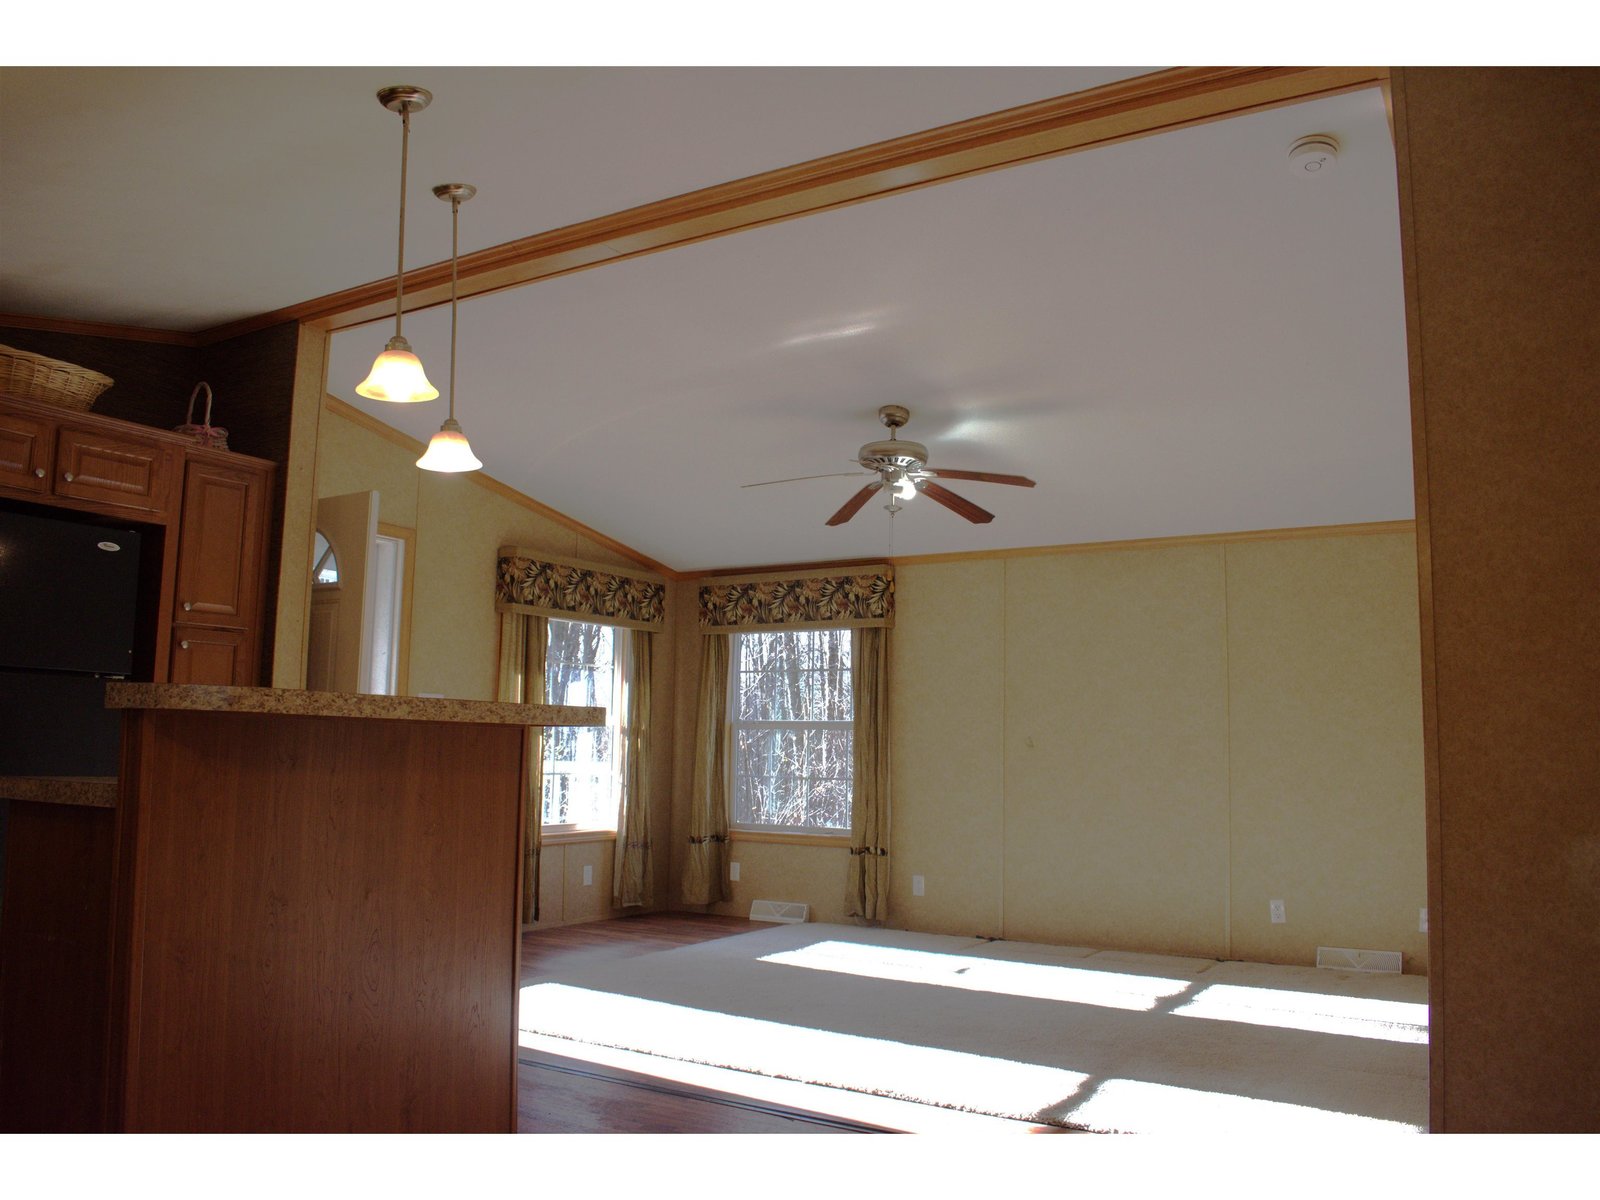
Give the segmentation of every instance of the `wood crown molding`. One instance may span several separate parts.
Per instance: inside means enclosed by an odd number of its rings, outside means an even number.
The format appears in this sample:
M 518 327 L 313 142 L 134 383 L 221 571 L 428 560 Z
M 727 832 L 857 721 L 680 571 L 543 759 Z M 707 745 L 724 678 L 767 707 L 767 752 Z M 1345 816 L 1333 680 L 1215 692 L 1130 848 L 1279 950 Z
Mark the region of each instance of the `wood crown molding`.
M 17 328 L 70 335 L 155 343 L 197 348 L 208 343 L 201 334 L 158 329 L 64 319 L 47 318 L 17 314 L 0 313 L 0 328 Z
M 1386 82 L 1387 67 L 1179 67 L 962 121 L 700 190 L 473 252 L 459 259 L 459 295 L 466 298 L 969 175 Z M 197 336 L 206 345 L 290 320 L 326 330 L 344 329 L 386 318 L 394 312 L 395 280 L 391 277 L 208 330 Z M 405 273 L 405 299 L 408 312 L 449 302 L 450 265 L 446 260 Z

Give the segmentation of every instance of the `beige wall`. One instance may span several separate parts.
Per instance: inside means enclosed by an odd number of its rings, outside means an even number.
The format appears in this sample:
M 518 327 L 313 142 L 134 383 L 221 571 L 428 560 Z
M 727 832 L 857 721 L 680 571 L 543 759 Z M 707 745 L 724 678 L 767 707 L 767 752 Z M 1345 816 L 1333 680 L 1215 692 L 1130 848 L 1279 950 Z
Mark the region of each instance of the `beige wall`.
M 1411 533 L 1393 531 L 906 564 L 897 570 L 898 611 L 892 660 L 893 852 L 890 925 L 939 932 L 1288 962 L 1312 962 L 1318 944 L 1403 951 L 1408 971 L 1426 969 L 1426 936 L 1417 928 L 1426 890 L 1415 543 Z M 820 921 L 842 918 L 844 851 L 736 842 L 742 877 L 722 912 L 743 914 L 754 897 L 809 902 Z M 692 659 L 697 632 L 684 623 L 679 654 Z M 694 685 L 688 668 L 680 680 L 680 715 Z M 1283 899 L 1288 921 L 1273 926 L 1267 908 Z M 925 895 L 912 896 L 912 875 L 924 877 Z
M 497 693 L 499 623 L 493 600 L 497 554 L 502 545 L 528 547 L 555 557 L 625 567 L 639 566 L 610 547 L 553 519 L 476 475 L 442 475 L 417 469 L 415 462 L 423 447 L 392 431 L 379 432 L 331 404 L 321 414 L 316 459 L 317 498 L 369 490 L 380 493 L 379 521 L 415 530 L 415 575 L 410 646 L 409 684 L 412 694 L 433 693 L 455 698 L 494 699 Z M 613 840 L 547 845 L 541 857 L 541 926 L 567 924 L 622 914 L 610 906 Z M 670 825 L 671 746 L 663 738 L 654 771 L 653 835 L 659 846 L 657 897 L 666 897 L 667 846 L 662 844 Z M 654 666 L 655 695 L 667 721 L 671 722 L 673 639 L 661 636 Z M 592 884 L 582 883 L 583 865 L 592 866 Z

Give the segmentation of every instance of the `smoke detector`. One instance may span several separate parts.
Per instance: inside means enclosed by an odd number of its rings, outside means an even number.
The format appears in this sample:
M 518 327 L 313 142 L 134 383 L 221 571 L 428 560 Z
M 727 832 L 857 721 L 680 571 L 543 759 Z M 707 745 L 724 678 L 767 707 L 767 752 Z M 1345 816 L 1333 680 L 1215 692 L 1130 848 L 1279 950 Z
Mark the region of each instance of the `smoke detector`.
M 1297 178 L 1308 178 L 1328 174 L 1335 164 L 1340 148 L 1337 138 L 1332 134 L 1320 133 L 1305 136 L 1297 140 L 1292 146 L 1289 153 L 1290 172 Z

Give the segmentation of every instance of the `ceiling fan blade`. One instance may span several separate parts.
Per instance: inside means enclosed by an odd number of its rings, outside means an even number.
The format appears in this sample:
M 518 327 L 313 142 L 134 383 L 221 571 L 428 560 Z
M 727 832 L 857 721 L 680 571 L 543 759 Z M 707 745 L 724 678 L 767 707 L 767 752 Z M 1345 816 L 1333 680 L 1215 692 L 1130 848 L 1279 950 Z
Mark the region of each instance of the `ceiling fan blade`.
M 937 478 L 979 481 L 1027 487 L 1036 487 L 1035 481 L 1024 476 L 981 472 L 939 469 L 927 469 L 927 474 Z
M 743 488 L 767 486 L 774 484 L 807 480 L 863 475 L 865 473 L 859 470 L 852 472 L 834 473 L 765 481 L 740 485 Z
M 994 515 L 965 499 L 930 481 L 925 481 L 918 483 L 918 489 L 932 499 L 973 523 L 988 523 L 994 519 Z
M 881 480 L 865 486 L 853 496 L 825 523 L 829 526 L 841 525 L 851 519 L 883 485 Z

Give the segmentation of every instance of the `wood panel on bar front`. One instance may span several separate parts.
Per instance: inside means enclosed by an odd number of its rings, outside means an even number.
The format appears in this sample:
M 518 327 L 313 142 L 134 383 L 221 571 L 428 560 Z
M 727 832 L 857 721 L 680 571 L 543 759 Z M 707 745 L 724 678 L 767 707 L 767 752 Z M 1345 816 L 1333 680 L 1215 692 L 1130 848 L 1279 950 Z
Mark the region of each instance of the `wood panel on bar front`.
M 120 936 L 126 939 L 116 986 L 127 1008 L 116 1057 L 112 1127 L 134 1132 L 493 1132 L 514 1130 L 519 864 L 525 733 L 523 726 L 147 709 L 125 713 Z

